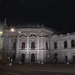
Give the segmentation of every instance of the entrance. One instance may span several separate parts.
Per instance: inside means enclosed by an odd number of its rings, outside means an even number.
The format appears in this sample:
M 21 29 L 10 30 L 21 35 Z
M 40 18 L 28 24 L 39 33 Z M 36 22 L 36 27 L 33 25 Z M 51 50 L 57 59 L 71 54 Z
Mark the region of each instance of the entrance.
M 25 54 L 22 54 L 21 57 L 21 62 L 24 63 L 25 61 Z
M 56 53 L 55 52 L 54 57 L 57 57 L 58 59 L 58 54 Z
M 56 52 L 54 55 L 54 63 L 56 64 L 58 61 L 58 54 Z
M 31 62 L 35 62 L 35 54 L 31 54 Z

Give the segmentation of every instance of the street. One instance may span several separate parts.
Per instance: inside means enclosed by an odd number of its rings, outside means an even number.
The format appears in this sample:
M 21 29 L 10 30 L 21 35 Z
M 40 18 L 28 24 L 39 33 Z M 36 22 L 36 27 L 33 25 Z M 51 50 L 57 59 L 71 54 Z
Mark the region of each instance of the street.
M 9 66 L 6 64 L 0 64 L 0 75 L 26 75 L 24 74 L 29 75 L 47 75 L 45 74 L 50 75 L 75 75 L 75 65 L 71 65 L 59 64 L 55 65 L 51 64 L 42 64 L 44 65 L 38 64 L 27 64 L 23 65 L 15 64 L 11 66 Z

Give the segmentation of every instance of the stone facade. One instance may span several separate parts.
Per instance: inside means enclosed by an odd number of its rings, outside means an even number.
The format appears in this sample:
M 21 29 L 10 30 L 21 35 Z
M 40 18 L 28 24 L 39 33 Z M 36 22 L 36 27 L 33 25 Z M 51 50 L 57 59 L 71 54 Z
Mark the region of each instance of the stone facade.
M 16 31 L 12 32 L 8 29 L 5 29 L 4 34 L 4 41 L 5 39 L 4 44 L 4 53 L 5 55 L 3 56 L 7 56 L 7 55 L 11 56 L 12 59 L 12 57 L 15 52 L 15 49 L 16 51 L 16 59 L 18 59 L 18 63 L 21 59 L 21 55 L 24 54 L 25 56 L 25 62 L 28 63 L 33 62 L 38 63 L 40 61 L 46 62 L 47 61 L 46 57 L 47 59 L 47 54 L 49 54 L 50 46 L 49 48 L 50 44 L 50 35 L 54 34 L 53 33 L 53 32 L 42 27 L 43 28 L 39 28 L 38 27 L 34 28 L 17 28 Z M 14 50 L 13 45 L 16 40 L 16 49 L 15 48 Z M 22 47 L 22 43 L 24 42 L 24 46 L 25 45 L 23 49 Z M 48 47 L 46 50 L 46 43 Z M 21 31 L 21 33 L 17 33 L 20 31 Z M 30 44 L 34 43 L 33 44 L 33 45 Z
M 2 52 L 3 62 L 7 62 L 8 55 L 11 59 L 13 59 L 17 61 L 16 62 L 22 61 L 21 60 L 23 54 L 23 56 L 26 64 L 27 63 L 36 63 L 40 62 L 40 61 L 45 63 L 50 62 L 52 62 L 55 54 L 57 55 L 58 61 L 59 62 L 64 62 L 65 60 L 71 62 L 75 60 L 75 33 L 68 33 L 64 35 L 65 34 L 59 34 L 55 31 L 42 25 L 41 26 L 37 25 L 33 26 L 33 25 L 28 26 L 30 25 L 26 26 L 28 27 L 16 27 L 14 32 L 12 32 L 11 33 L 10 28 L 4 28 L 3 33 L 4 31 L 3 38 Z M 14 54 L 16 54 L 16 55 L 15 59 L 14 58 Z

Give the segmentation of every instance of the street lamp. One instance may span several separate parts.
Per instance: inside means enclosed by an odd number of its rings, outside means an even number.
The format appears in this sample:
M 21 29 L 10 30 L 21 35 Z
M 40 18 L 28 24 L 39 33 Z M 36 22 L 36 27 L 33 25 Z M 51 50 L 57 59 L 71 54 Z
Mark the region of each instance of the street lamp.
M 14 53 L 15 51 L 14 55 L 15 53 L 14 58 L 13 60 L 15 61 L 16 59 L 16 53 L 17 41 L 17 34 L 21 33 L 21 31 L 13 28 L 10 29 L 11 32 L 15 32 L 15 37 L 14 35 L 15 39 L 15 50 Z

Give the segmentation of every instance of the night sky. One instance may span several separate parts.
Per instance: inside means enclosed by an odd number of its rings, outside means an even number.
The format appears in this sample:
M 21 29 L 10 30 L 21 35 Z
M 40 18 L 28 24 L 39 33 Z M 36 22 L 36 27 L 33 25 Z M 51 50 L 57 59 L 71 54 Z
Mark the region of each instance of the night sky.
M 42 22 L 44 25 L 57 31 L 60 31 L 62 33 L 68 32 L 72 33 L 70 32 L 75 32 L 75 0 L 0 0 L 0 20 L 3 21 L 5 17 L 6 19 L 7 17 L 7 22 L 8 26 L 12 25 L 14 26 L 19 24 L 28 23 L 39 23 L 41 26 Z

